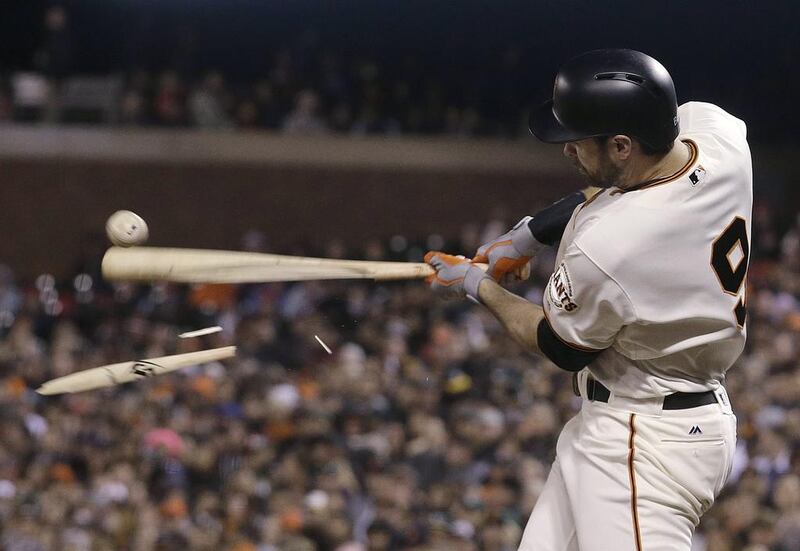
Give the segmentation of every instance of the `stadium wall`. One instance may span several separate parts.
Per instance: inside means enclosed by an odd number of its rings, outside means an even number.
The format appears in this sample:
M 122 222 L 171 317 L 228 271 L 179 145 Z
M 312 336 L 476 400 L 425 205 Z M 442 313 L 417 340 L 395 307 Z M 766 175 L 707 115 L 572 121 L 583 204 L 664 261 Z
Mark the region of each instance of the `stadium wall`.
M 240 248 L 242 235 L 253 228 L 265 232 L 271 250 L 285 252 L 302 242 L 308 250 L 319 250 L 333 238 L 358 247 L 370 238 L 385 238 L 398 233 L 415 239 L 434 233 L 454 236 L 466 223 L 482 223 L 499 216 L 510 222 L 583 184 L 556 150 L 532 141 L 325 137 L 303 138 L 260 133 L 214 133 L 185 130 L 128 130 L 7 126 L 0 129 L 0 233 L 0 262 L 10 263 L 23 278 L 47 271 L 58 275 L 74 269 L 75 258 L 91 256 L 106 245 L 102 233 L 105 220 L 112 211 L 126 207 L 141 214 L 151 225 L 151 244 L 211 248 Z

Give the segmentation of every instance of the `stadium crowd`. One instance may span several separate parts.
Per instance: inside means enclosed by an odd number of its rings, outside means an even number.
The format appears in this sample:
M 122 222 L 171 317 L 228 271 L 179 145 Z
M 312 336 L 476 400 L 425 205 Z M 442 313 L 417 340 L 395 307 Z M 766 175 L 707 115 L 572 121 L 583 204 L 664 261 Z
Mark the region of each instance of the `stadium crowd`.
M 557 60 L 585 50 L 621 43 L 613 25 L 598 25 L 607 8 L 588 4 L 576 11 L 527 2 L 487 7 L 484 2 L 417 6 L 412 2 L 291 3 L 213 2 L 90 3 L 65 0 L 44 0 L 40 2 L 17 2 L 20 13 L 10 12 L 3 36 L 11 44 L 0 51 L 0 121 L 118 125 L 124 127 L 188 127 L 213 130 L 266 129 L 297 134 L 335 133 L 361 135 L 409 134 L 517 137 L 526 135 L 527 111 L 549 94 Z M 712 41 L 693 57 L 697 68 L 687 71 L 674 58 L 681 101 L 691 98 L 719 103 L 748 122 L 752 136 L 762 140 L 795 140 L 795 130 L 782 114 L 793 111 L 796 83 L 784 75 L 795 59 L 796 42 L 786 14 L 704 2 L 692 18 L 698 26 L 688 31 L 699 39 L 717 33 L 740 34 L 737 51 Z M 631 19 L 623 25 L 625 40 L 653 54 L 675 38 L 669 27 L 650 26 L 664 8 L 631 1 Z M 737 77 L 742 66 L 751 67 L 746 87 Z M 734 19 L 723 22 L 714 16 L 723 8 Z M 759 109 L 763 97 L 770 97 L 770 109 Z M 644 10 L 637 24 L 633 11 Z
M 237 286 L 110 285 L 99 279 L 96 258 L 63 282 L 44 274 L 32 282 L 18 281 L 7 267 L 0 272 L 0 493 L 0 547 L 7 551 L 195 550 L 272 551 L 514 550 L 546 477 L 559 430 L 579 406 L 568 375 L 540 357 L 523 354 L 485 310 L 466 301 L 441 302 L 421 283 L 318 282 Z M 800 223 L 779 233 L 767 208 L 756 210 L 748 295 L 749 339 L 745 353 L 730 372 L 727 386 L 738 415 L 740 439 L 730 482 L 697 531 L 696 551 L 789 551 L 800 549 L 800 381 L 797 368 L 800 319 Z M 237 358 L 119 387 L 60 397 L 39 397 L 33 389 L 49 378 L 98 365 L 232 343 L 238 345 Z M 426 246 L 471 253 L 485 235 L 496 234 L 506 224 L 494 222 L 482 232 L 468 227 L 460 238 L 445 244 L 435 235 L 426 243 L 409 243 L 401 236 L 351 252 L 333 242 L 320 254 L 378 259 L 416 259 Z M 532 279 L 515 286 L 516 291 L 538 302 L 553 262 L 552 253 L 535 260 Z M 188 341 L 176 338 L 179 331 L 220 324 L 224 332 Z M 244 248 L 256 248 L 261 241 L 250 234 Z M 330 355 L 316 342 L 315 335 L 333 349 Z
M 484 111 L 477 100 L 466 102 L 447 96 L 442 82 L 415 80 L 412 67 L 395 79 L 386 79 L 386 68 L 372 61 L 352 61 L 350 66 L 342 67 L 343 60 L 333 52 L 324 57 L 318 75 L 300 76 L 291 52 L 283 51 L 276 55 L 275 64 L 268 76 L 252 82 L 231 83 L 221 71 L 210 71 L 197 78 L 186 77 L 176 70 L 152 71 L 142 70 L 106 77 L 69 77 L 62 81 L 37 72 L 19 73 L 0 78 L 0 121 L 97 124 L 112 124 L 124 127 L 189 127 L 208 130 L 272 130 L 294 135 L 315 135 L 333 133 L 356 135 L 441 134 L 456 136 L 496 135 L 514 137 L 524 130 L 524 105 L 518 104 L 508 112 L 491 114 Z
M 293 134 L 347 133 L 355 135 L 413 133 L 463 136 L 482 135 L 516 136 L 525 129 L 526 100 L 519 96 L 516 84 L 523 72 L 520 50 L 510 47 L 490 55 L 481 79 L 470 78 L 471 72 L 451 67 L 446 74 L 415 56 L 386 59 L 378 51 L 355 53 L 323 44 L 318 33 L 311 27 L 289 44 L 264 52 L 259 75 L 233 78 L 197 59 L 202 56 L 187 44 L 155 66 L 148 64 L 144 55 L 135 56 L 123 67 L 101 77 L 81 74 L 69 9 L 59 4 L 45 11 L 43 39 L 28 70 L 3 74 L 0 66 L 0 121 L 116 124 L 121 126 L 190 127 L 213 130 L 234 129 L 267 129 Z M 134 36 L 132 42 L 146 41 L 145 36 Z

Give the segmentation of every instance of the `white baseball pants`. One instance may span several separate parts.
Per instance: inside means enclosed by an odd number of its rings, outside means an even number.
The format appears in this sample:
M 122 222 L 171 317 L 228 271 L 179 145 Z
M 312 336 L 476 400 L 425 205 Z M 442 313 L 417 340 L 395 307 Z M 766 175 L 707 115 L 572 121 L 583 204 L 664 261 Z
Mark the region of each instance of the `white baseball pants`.
M 718 403 L 689 409 L 656 411 L 649 405 L 638 412 L 635 403 L 609 405 L 584 399 L 581 411 L 564 426 L 557 445 L 557 457 L 523 534 L 519 551 L 689 551 L 694 530 L 703 514 L 712 504 L 726 481 L 731 469 L 736 439 L 736 419 L 732 412 L 723 388 L 717 392 Z

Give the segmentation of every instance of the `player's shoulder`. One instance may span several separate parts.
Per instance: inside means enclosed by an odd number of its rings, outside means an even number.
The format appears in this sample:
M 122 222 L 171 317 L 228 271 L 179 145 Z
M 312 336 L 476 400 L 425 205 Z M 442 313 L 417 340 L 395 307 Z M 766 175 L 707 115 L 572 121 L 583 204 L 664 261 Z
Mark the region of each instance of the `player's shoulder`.
M 710 103 L 700 102 L 689 102 L 678 107 L 681 127 L 680 140 L 694 143 L 697 152 L 695 172 L 689 175 L 693 190 L 698 182 L 705 180 L 705 186 L 697 186 L 697 192 L 704 191 L 710 193 L 714 191 L 724 194 L 748 196 L 752 194 L 752 160 L 747 138 L 746 124 L 720 107 Z
M 720 148 L 741 150 L 748 149 L 747 142 L 747 127 L 745 122 L 716 105 L 705 102 L 692 101 L 683 104 L 677 109 L 680 123 L 680 138 L 685 139 L 691 139 L 698 143 L 703 148 Z

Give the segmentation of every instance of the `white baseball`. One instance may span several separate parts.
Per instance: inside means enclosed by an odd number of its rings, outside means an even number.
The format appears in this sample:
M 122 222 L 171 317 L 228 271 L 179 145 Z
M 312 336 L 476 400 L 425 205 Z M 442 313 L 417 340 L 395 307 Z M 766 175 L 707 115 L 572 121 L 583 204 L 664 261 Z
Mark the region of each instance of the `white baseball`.
M 112 214 L 106 222 L 106 233 L 111 242 L 115 245 L 123 247 L 128 247 L 145 243 L 149 235 L 147 223 L 139 216 L 133 212 L 126 210 L 119 210 Z

